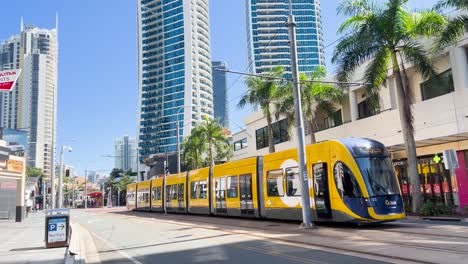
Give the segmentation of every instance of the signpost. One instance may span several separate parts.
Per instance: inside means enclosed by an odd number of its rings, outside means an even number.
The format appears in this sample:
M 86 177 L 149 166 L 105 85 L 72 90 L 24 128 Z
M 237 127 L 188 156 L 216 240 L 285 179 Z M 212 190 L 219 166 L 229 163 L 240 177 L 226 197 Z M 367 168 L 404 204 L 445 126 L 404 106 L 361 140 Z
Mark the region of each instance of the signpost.
M 21 69 L 16 69 L 18 70 L 12 70 L 0 71 L 0 91 L 3 91 L 8 92 L 12 90 L 21 72 Z

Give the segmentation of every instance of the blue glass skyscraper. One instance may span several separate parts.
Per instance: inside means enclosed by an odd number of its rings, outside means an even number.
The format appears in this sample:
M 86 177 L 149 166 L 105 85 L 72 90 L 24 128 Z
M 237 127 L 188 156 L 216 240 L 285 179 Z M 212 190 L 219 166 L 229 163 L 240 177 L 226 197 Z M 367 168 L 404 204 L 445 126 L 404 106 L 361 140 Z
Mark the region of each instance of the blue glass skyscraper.
M 250 72 L 259 74 L 270 70 L 278 66 L 283 66 L 287 74 L 291 74 L 290 61 L 290 55 L 288 29 L 286 25 L 287 17 L 289 13 L 289 0 L 245 0 L 246 15 L 247 49 L 248 63 Z M 320 12 L 320 0 L 292 0 L 292 9 L 296 19 L 297 26 L 296 30 L 297 36 L 298 64 L 300 72 L 311 72 L 316 66 L 325 64 L 324 53 L 323 37 Z
M 210 39 L 208 0 L 137 0 L 138 10 L 139 95 L 139 146 L 140 161 L 152 154 L 174 153 L 176 149 L 177 138 L 176 133 L 176 123 L 179 123 L 180 140 L 190 133 L 191 129 L 201 121 L 203 116 L 213 117 L 213 102 Z
M 221 125 L 226 128 L 229 128 L 229 107 L 227 91 L 227 73 L 225 72 L 227 69 L 227 65 L 225 62 L 217 61 L 212 61 L 213 75 L 214 111 L 215 118 L 218 119 Z

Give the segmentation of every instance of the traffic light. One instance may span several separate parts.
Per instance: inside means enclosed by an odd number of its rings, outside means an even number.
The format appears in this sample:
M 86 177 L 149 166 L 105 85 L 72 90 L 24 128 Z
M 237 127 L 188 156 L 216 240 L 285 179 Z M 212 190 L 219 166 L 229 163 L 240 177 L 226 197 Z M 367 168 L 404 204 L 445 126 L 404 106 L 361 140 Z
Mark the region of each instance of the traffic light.
M 70 176 L 70 169 L 66 169 L 65 172 L 65 176 L 68 177 Z

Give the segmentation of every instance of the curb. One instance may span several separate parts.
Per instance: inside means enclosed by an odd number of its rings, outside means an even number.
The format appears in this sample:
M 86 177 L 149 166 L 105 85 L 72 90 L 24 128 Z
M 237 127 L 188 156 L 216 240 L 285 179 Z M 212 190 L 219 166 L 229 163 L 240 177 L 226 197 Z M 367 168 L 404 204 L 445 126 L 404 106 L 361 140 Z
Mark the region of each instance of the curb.
M 68 256 L 64 264 L 99 264 L 101 263 L 96 246 L 95 245 L 94 240 L 89 232 L 83 227 L 79 224 L 73 223 L 71 224 L 72 230 L 72 234 L 70 244 L 68 250 Z

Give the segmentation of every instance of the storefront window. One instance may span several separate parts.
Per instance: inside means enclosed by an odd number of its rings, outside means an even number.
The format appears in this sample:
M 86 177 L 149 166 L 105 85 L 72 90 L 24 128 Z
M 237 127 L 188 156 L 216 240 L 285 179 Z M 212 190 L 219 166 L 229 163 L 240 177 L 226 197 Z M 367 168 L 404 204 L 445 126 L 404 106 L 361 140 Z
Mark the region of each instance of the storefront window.
M 444 168 L 443 162 L 434 160 L 435 154 L 430 156 L 418 157 L 418 170 L 420 181 L 420 190 L 425 202 L 430 202 L 438 204 L 454 205 L 451 182 L 450 172 Z M 401 190 L 406 208 L 411 208 L 411 202 L 413 185 L 408 175 L 407 162 L 406 160 L 399 160 L 393 162 L 396 174 L 399 180 Z M 441 157 L 440 153 L 436 156 Z

